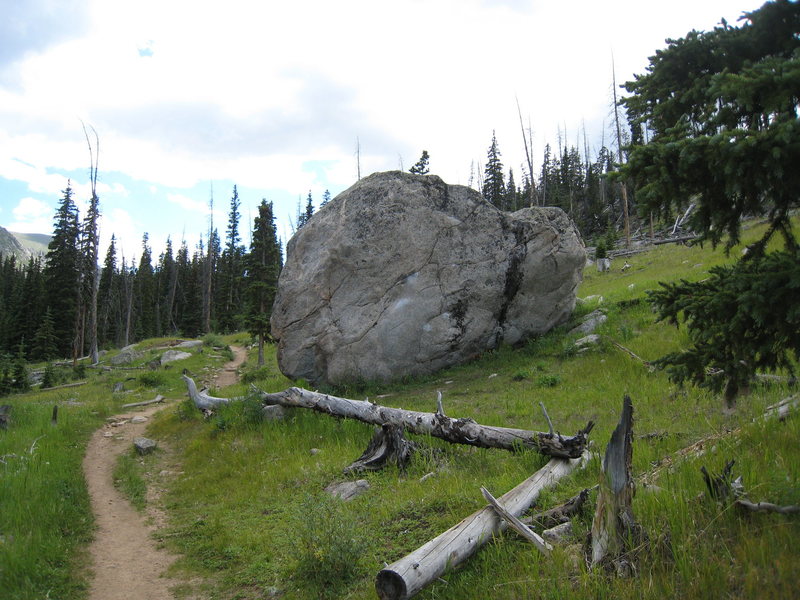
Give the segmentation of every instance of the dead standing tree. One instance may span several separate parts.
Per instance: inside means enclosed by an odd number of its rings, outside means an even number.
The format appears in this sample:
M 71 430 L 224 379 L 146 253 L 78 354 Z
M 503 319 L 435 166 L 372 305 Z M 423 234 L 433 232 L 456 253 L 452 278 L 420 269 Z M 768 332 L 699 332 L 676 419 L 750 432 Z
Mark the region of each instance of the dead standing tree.
M 590 561 L 592 565 L 610 565 L 621 575 L 631 575 L 636 570 L 630 556 L 630 552 L 644 536 L 640 526 L 635 521 L 632 509 L 632 501 L 635 491 L 635 483 L 631 476 L 633 421 L 633 407 L 630 397 L 625 395 L 620 420 L 613 432 L 603 460 L 603 472 L 598 494 L 596 510 L 591 531 L 591 552 Z

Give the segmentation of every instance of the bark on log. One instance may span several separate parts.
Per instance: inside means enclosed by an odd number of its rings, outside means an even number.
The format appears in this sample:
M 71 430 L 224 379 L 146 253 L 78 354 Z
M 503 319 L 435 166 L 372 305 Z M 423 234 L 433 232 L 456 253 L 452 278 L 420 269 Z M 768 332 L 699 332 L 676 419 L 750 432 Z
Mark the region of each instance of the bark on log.
M 440 413 L 430 413 L 386 407 L 369 402 L 336 397 L 293 387 L 278 393 L 270 394 L 259 390 L 263 401 L 268 404 L 307 408 L 331 415 L 359 420 L 366 423 L 381 426 L 387 423 L 402 427 L 408 432 L 432 436 L 452 442 L 486 448 L 498 448 L 508 450 L 523 448 L 532 448 L 547 456 L 563 458 L 576 458 L 581 456 L 586 446 L 588 435 L 595 424 L 591 421 L 574 436 L 566 438 L 557 433 L 540 432 L 479 424 L 468 418 L 455 419 Z
M 135 407 L 145 406 L 163 402 L 165 397 L 161 395 L 157 395 L 154 399 L 147 401 L 126 404 L 122 405 L 123 409 Z
M 630 545 L 641 537 L 641 529 L 635 521 L 632 509 L 632 501 L 635 491 L 635 485 L 631 475 L 633 415 L 633 409 L 630 397 L 625 395 L 620 420 L 613 433 L 607 447 L 603 464 L 603 477 L 600 484 L 596 509 L 591 532 L 591 565 L 603 563 L 613 565 L 619 574 L 631 574 L 634 566 L 624 555 L 630 549 Z
M 393 463 L 402 469 L 407 465 L 415 448 L 415 444 L 405 438 L 402 427 L 395 426 L 390 424 L 384 424 L 374 435 L 363 454 L 355 461 L 343 470 L 345 474 L 379 470 L 383 468 L 389 463 Z
M 405 600 L 412 597 L 427 585 L 442 575 L 446 570 L 459 564 L 468 558 L 496 534 L 506 528 L 506 522 L 500 518 L 493 507 L 487 505 L 408 555 L 381 570 L 376 577 L 376 590 L 380 600 Z M 510 514 L 519 517 L 536 500 L 542 489 L 554 484 L 580 466 L 584 465 L 589 456 L 587 451 L 581 458 L 568 460 L 554 458 L 529 478 L 502 496 L 498 500 Z

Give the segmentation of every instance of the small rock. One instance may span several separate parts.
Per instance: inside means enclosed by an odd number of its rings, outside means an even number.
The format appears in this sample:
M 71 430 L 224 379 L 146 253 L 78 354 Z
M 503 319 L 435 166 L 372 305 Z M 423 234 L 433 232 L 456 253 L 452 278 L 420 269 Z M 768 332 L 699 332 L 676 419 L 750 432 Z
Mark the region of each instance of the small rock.
M 184 341 L 176 345 L 176 348 L 187 348 L 189 349 L 203 347 L 203 340 L 187 340 L 189 341 Z
M 115 435 L 113 433 L 109 431 L 110 432 L 105 432 L 103 435 L 104 438 L 111 438 Z
M 316 455 L 320 453 L 321 451 L 320 449 L 316 448 L 311 448 L 310 450 L 310 454 L 312 455 Z
M 138 437 L 134 439 L 134 446 L 136 450 L 139 455 L 145 455 L 153 452 L 157 446 L 157 443 L 153 440 L 148 438 L 142 437 Z
M 498 376 L 498 374 L 497 373 L 493 373 L 489 375 L 488 378 L 491 379 Z
M 139 424 L 144 423 L 147 421 L 147 417 L 141 416 L 135 416 L 129 421 L 133 424 Z
M 124 387 L 122 382 L 116 382 L 113 387 L 112 391 L 115 393 L 118 393 L 123 391 L 123 387 Z
M 550 529 L 544 530 L 541 535 L 544 539 L 553 543 L 563 543 L 573 535 L 573 529 L 571 521 L 568 521 Z
M 631 283 L 633 284 L 628 285 L 628 290 L 633 291 L 635 287 L 635 284 Z
M 186 359 L 192 356 L 190 353 L 184 352 L 177 350 L 168 350 L 161 356 L 160 360 L 160 364 L 163 365 L 169 362 Z
M 600 336 L 596 334 L 591 334 L 577 340 L 574 345 L 579 348 L 587 347 L 589 346 L 599 344 Z
M 367 480 L 361 479 L 363 480 L 341 482 L 328 485 L 325 489 L 326 492 L 345 501 L 350 500 L 362 494 L 370 488 L 370 486 Z
M 607 321 L 607 317 L 601 308 L 593 311 L 584 317 L 579 325 L 572 329 L 569 333 L 570 335 L 575 334 L 591 334 L 602 324 Z
M 597 259 L 596 263 L 597 271 L 600 272 L 605 272 L 610 270 L 611 266 L 611 259 L 607 258 L 600 258 L 602 259 Z

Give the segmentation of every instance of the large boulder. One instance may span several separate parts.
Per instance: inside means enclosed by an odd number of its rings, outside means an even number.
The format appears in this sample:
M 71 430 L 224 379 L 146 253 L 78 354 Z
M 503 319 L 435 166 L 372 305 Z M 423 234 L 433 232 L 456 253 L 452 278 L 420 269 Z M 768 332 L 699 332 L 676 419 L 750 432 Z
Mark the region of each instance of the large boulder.
M 567 319 L 574 307 L 586 257 L 584 245 L 572 221 L 559 208 L 529 208 L 506 214 L 488 203 L 472 188 L 446 184 L 438 177 L 387 171 L 366 177 L 321 208 L 288 243 L 286 263 L 280 275 L 271 321 L 272 335 L 278 339 L 278 360 L 281 371 L 291 378 L 303 378 L 314 384 L 366 380 L 391 380 L 406 375 L 427 374 L 470 359 L 503 343 L 514 344 L 544 332 Z

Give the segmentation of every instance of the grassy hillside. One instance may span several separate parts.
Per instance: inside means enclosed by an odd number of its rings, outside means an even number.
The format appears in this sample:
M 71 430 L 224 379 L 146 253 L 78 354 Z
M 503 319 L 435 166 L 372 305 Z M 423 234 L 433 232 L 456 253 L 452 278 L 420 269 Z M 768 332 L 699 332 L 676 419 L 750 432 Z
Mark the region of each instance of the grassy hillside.
M 617 421 L 624 393 L 633 397 L 635 424 L 633 470 L 640 483 L 632 509 L 653 542 L 639 554 L 637 577 L 622 579 L 586 568 L 580 549 L 591 522 L 595 498 L 576 520 L 573 544 L 546 558 L 512 532 L 505 533 L 417 596 L 423 599 L 498 598 L 796 598 L 800 564 L 800 517 L 769 514 L 744 515 L 705 499 L 700 465 L 717 472 L 731 458 L 752 499 L 800 505 L 800 414 L 784 422 L 757 420 L 766 407 L 792 393 L 782 385 L 756 386 L 734 416 L 723 415 L 721 400 L 695 388 L 680 389 L 612 344 L 612 339 L 647 361 L 688 342 L 680 329 L 657 323 L 643 293 L 665 279 L 705 277 L 710 267 L 728 260 L 720 250 L 665 246 L 626 259 L 631 267 L 621 272 L 622 258 L 606 274 L 587 267 L 579 297 L 596 297 L 580 305 L 572 322 L 518 349 L 502 348 L 462 367 L 395 385 L 354 386 L 330 392 L 408 409 L 433 411 L 441 389 L 447 414 L 489 424 L 546 430 L 538 402 L 544 402 L 557 430 L 570 435 L 594 419 L 594 450 L 601 454 Z M 238 403 L 205 420 L 186 400 L 162 411 L 147 432 L 166 448 L 153 460 L 124 462 L 118 471 L 138 503 L 144 503 L 143 485 L 163 489 L 158 501 L 170 524 L 158 534 L 162 543 L 184 556 L 172 569 L 187 582 L 179 596 L 218 598 L 375 598 L 374 577 L 383 564 L 393 562 L 486 504 L 478 488 L 485 486 L 496 495 L 505 493 L 547 462 L 533 451 L 509 452 L 452 445 L 433 439 L 412 435 L 421 447 L 404 473 L 392 468 L 365 476 L 371 489 L 349 503 L 332 500 L 322 489 L 332 482 L 347 479 L 341 469 L 361 454 L 372 434 L 371 426 L 298 410 L 282 421 L 260 422 L 256 401 Z M 125 385 L 132 393 L 111 395 L 114 373 L 95 374 L 84 387 L 11 398 L 18 421 L 0 436 L 0 588 L 12 591 L 11 598 L 81 598 L 85 588 L 82 549 L 91 535 L 91 523 L 79 471 L 81 449 L 90 431 L 123 403 L 152 397 L 156 392 L 178 399 L 185 394 L 176 369 L 138 375 Z M 570 326 L 599 305 L 607 311 L 600 345 L 584 354 L 575 351 Z M 588 467 L 541 496 L 537 508 L 546 509 L 599 482 L 600 462 L 595 458 Z M 218 392 L 227 396 L 245 395 L 251 382 L 269 392 L 292 385 L 278 371 L 272 353 L 265 368 L 245 367 L 245 382 Z M 208 352 L 189 358 L 187 367 L 201 378 L 210 363 L 221 364 L 222 356 Z M 703 452 L 679 459 L 675 453 L 700 441 Z M 65 418 L 52 428 L 48 411 L 58 403 Z
M 502 348 L 471 364 L 401 385 L 356 387 L 331 391 L 409 409 L 434 411 L 437 389 L 442 391 L 447 415 L 473 418 L 482 423 L 539 429 L 547 428 L 537 403 L 544 402 L 558 430 L 572 434 L 593 418 L 595 449 L 601 453 L 618 418 L 623 394 L 631 394 L 635 409 L 634 475 L 641 478 L 675 452 L 712 435 L 702 456 L 691 456 L 641 485 L 633 507 L 654 544 L 641 554 L 638 577 L 625 581 L 588 569 L 580 558 L 580 546 L 591 523 L 593 504 L 575 523 L 575 544 L 545 559 L 512 532 L 500 536 L 464 565 L 423 591 L 419 598 L 538 598 L 789 597 L 795 594 L 800 565 L 797 550 L 800 518 L 771 515 L 744 516 L 702 499 L 701 464 L 716 472 L 732 457 L 753 499 L 768 499 L 781 504 L 800 503 L 798 444 L 799 417 L 785 422 L 752 422 L 767 406 L 790 393 L 783 387 L 759 387 L 743 401 L 737 416 L 723 416 L 719 399 L 697 389 L 677 389 L 660 373 L 653 373 L 609 342 L 614 340 L 647 360 L 687 343 L 681 331 L 655 322 L 652 310 L 641 298 L 660 279 L 704 277 L 710 266 L 729 260 L 720 252 L 680 246 L 664 247 L 626 259 L 632 267 L 621 273 L 621 259 L 610 273 L 600 274 L 588 266 L 580 297 L 602 295 L 609 319 L 598 331 L 606 342 L 584 354 L 575 353 L 569 324 L 519 349 Z M 373 431 L 368 426 L 299 410 L 283 422 L 259 423 L 244 405 L 205 421 L 196 413 L 162 414 L 152 433 L 171 440 L 184 475 L 172 482 L 163 500 L 172 521 L 162 541 L 185 555 L 177 570 L 206 579 L 204 592 L 215 598 L 375 598 L 373 579 L 382 565 L 398 559 L 484 505 L 480 485 L 498 494 L 506 492 L 546 462 L 534 452 L 511 453 L 450 445 L 437 440 L 415 438 L 424 445 L 405 473 L 392 469 L 364 476 L 372 487 L 362 496 L 346 504 L 329 499 L 322 488 L 345 478 L 340 471 L 363 451 Z M 541 509 L 553 505 L 598 482 L 599 460 L 540 499 Z M 273 364 L 252 376 L 260 388 L 273 392 L 288 386 Z M 578 308 L 575 320 L 597 306 L 596 298 Z M 247 393 L 244 385 L 223 392 L 229 396 Z

